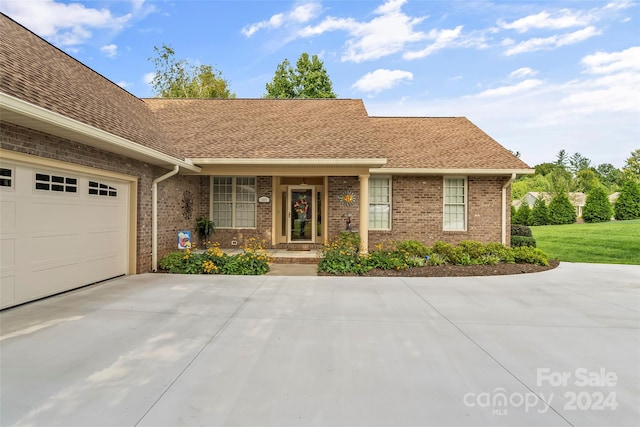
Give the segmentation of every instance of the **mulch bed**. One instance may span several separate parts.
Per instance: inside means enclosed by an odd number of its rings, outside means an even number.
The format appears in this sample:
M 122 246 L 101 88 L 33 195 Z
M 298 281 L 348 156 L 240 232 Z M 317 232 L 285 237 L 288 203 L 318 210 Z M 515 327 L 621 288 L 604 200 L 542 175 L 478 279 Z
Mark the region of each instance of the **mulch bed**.
M 456 266 L 451 265 L 435 266 L 414 267 L 401 270 L 385 270 L 377 269 L 371 270 L 363 275 L 366 277 L 456 277 L 479 276 L 509 275 L 540 272 L 556 268 L 559 264 L 559 260 L 549 260 L 549 267 L 530 264 L 513 264 L 503 263 L 496 265 L 478 265 Z M 318 276 L 333 276 L 333 274 L 318 272 Z

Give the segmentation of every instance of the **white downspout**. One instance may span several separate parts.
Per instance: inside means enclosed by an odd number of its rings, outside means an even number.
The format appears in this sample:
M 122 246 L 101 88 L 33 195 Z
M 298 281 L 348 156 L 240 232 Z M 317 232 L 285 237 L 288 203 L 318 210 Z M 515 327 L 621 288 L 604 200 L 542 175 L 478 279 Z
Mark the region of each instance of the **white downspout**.
M 157 196 L 157 184 L 175 175 L 179 172 L 179 166 L 175 165 L 173 170 L 162 176 L 153 180 L 152 185 L 152 271 L 155 272 L 157 271 L 158 257 L 158 229 Z
M 516 178 L 516 173 L 512 173 L 510 178 L 502 187 L 502 230 L 501 237 L 502 241 L 500 242 L 504 245 L 506 245 L 506 237 L 507 231 L 506 227 L 507 221 L 507 187 L 512 183 L 513 183 Z M 510 209 L 509 214 L 510 216 Z

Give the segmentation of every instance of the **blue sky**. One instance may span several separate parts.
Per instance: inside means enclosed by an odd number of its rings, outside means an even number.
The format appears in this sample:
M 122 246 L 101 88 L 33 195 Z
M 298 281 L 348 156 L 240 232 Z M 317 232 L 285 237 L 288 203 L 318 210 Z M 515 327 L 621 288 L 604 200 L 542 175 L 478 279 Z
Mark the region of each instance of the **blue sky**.
M 148 81 L 154 70 L 148 58 L 153 55 L 153 46 L 170 45 L 179 57 L 196 64 L 209 64 L 222 71 L 238 98 L 261 98 L 278 64 L 287 57 L 293 64 L 302 52 L 320 55 L 340 98 L 362 98 L 370 115 L 401 116 L 466 116 L 508 149 L 522 152 L 522 159 L 531 165 L 554 160 L 557 151 L 580 152 L 595 164 L 611 163 L 620 168 L 633 150 L 640 147 L 640 4 L 630 0 L 592 1 L 450 1 L 391 0 L 367 1 L 154 1 L 136 0 L 104 1 L 1 0 L 1 11 L 138 97 L 154 96 Z

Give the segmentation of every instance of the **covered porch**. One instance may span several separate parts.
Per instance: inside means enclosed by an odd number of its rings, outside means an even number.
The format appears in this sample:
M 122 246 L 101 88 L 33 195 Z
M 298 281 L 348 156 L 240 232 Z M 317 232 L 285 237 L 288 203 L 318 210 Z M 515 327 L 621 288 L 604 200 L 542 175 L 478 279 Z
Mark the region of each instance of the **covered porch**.
M 190 159 L 201 168 L 200 174 L 209 177 L 209 216 L 216 224 L 216 240 L 221 240 L 221 247 L 241 246 L 251 237 L 266 241 L 269 248 L 294 251 L 314 251 L 344 230 L 359 232 L 363 251 L 368 252 L 369 196 L 370 168 L 379 168 L 386 163 L 386 159 Z M 225 197 L 233 202 L 240 197 L 232 188 L 227 196 L 217 196 L 220 179 L 226 179 L 225 183 L 235 186 L 237 193 L 249 201 L 255 200 L 255 224 L 248 226 L 221 227 L 219 200 Z M 255 186 L 243 190 L 233 176 L 255 178 Z

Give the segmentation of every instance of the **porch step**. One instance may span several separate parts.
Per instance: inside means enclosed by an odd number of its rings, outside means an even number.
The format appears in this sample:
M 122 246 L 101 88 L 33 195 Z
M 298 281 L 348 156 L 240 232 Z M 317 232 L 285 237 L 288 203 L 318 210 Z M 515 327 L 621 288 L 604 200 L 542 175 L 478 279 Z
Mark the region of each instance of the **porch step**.
M 287 249 L 270 249 L 268 251 L 273 263 L 280 264 L 318 264 L 320 257 L 318 250 L 314 249 L 298 251 Z
M 315 251 L 319 249 L 323 248 L 324 245 L 316 243 L 303 244 L 297 243 L 292 243 L 288 244 L 286 243 L 282 243 L 276 245 L 274 249 L 279 250 L 287 250 L 296 252 L 301 251 Z

